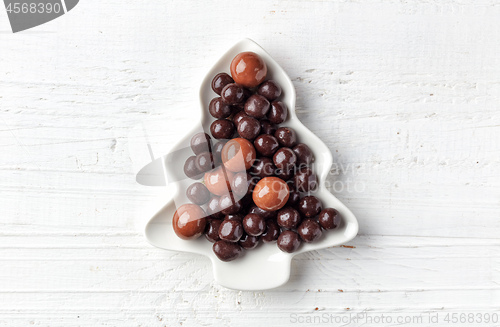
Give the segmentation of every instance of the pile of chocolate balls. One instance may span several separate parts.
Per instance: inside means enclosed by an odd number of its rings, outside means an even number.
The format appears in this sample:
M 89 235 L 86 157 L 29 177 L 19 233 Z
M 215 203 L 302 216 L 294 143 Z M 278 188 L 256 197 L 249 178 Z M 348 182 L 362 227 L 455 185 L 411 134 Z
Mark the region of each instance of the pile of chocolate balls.
M 282 90 L 279 84 L 273 80 L 267 80 L 267 65 L 260 56 L 252 52 L 241 52 L 233 59 L 230 66 L 231 75 L 219 72 L 213 79 L 211 86 L 216 95 L 209 104 L 208 111 L 215 118 L 210 127 L 210 135 L 204 132 L 193 135 L 190 145 L 194 154 L 185 160 L 184 171 L 186 176 L 197 181 L 190 185 L 186 191 L 187 198 L 193 203 L 180 205 L 173 217 L 173 228 L 178 237 L 188 240 L 197 238 L 203 235 L 213 244 L 213 251 L 221 261 L 230 261 L 240 257 L 244 251 L 256 248 L 260 242 L 267 243 L 275 242 L 280 250 L 289 253 L 297 251 L 302 242 L 310 243 L 320 239 L 324 230 L 337 228 L 342 220 L 339 214 L 334 208 L 323 208 L 322 201 L 312 194 L 318 187 L 318 178 L 311 168 L 314 159 L 313 153 L 307 145 L 299 142 L 299 138 L 293 129 L 282 125 L 288 118 L 288 106 L 280 100 Z

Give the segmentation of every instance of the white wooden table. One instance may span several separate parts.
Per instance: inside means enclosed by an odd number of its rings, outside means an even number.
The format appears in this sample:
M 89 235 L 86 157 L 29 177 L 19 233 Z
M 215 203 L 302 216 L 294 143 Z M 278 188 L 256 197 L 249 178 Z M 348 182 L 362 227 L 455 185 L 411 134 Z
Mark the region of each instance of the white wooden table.
M 471 313 L 476 325 L 500 325 L 500 2 L 495 0 L 427 1 L 255 1 L 208 3 L 176 1 L 86 0 L 65 16 L 23 33 L 11 34 L 4 9 L 0 14 L 0 326 L 223 326 L 348 325 L 386 326 L 412 320 L 408 325 L 428 325 L 429 315 L 448 325 L 475 325 L 460 318 Z M 240 292 L 224 289 L 213 282 L 209 259 L 152 248 L 141 235 L 145 221 L 166 197 L 162 189 L 135 184 L 136 170 L 149 160 L 145 140 L 151 144 L 155 157 L 166 153 L 198 115 L 197 93 L 201 77 L 228 47 L 247 36 L 261 44 L 288 72 L 296 88 L 299 119 L 329 145 L 337 164 L 332 192 L 353 210 L 361 225 L 358 237 L 346 246 L 300 255 L 293 261 L 291 281 L 279 289 L 261 292 Z

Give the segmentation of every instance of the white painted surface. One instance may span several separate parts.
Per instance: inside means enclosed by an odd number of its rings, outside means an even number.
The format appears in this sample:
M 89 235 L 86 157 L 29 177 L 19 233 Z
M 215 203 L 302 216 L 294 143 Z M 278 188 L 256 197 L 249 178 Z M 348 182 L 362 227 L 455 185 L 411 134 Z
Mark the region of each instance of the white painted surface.
M 4 10 L 0 10 L 0 203 L 0 326 L 90 326 L 261 325 L 286 326 L 300 315 L 303 319 L 362 312 L 408 316 L 438 312 L 442 323 L 447 313 L 499 313 L 500 283 L 500 142 L 500 3 L 496 1 L 295 1 L 220 2 L 216 5 L 184 2 L 87 1 L 61 18 L 27 32 L 11 35 Z M 243 37 L 251 37 L 264 47 L 290 75 L 297 90 L 298 117 L 330 147 L 339 166 L 337 179 L 352 188 L 333 191 L 357 215 L 361 234 L 349 244 L 352 248 L 334 248 L 300 255 L 293 261 L 291 282 L 276 290 L 261 292 L 233 292 L 214 284 L 208 259 L 154 249 L 142 237 L 143 224 L 165 197 L 161 189 L 139 186 L 134 181 L 135 170 L 149 160 L 142 130 L 146 130 L 156 156 L 162 155 L 190 125 L 197 112 L 198 81 L 227 48 Z M 364 321 L 350 321 L 347 326 L 361 325 Z

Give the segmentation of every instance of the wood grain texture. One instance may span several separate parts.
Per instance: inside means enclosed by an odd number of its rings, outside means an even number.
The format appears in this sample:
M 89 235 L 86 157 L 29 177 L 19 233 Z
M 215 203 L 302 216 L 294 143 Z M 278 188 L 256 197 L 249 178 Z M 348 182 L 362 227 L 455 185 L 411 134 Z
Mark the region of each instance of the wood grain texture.
M 293 323 L 292 314 L 313 318 L 326 314 L 345 316 L 352 313 L 415 315 L 434 313 L 500 312 L 500 143 L 500 2 L 492 0 L 432 1 L 239 1 L 208 3 L 181 1 L 85 1 L 57 20 L 23 33 L 10 34 L 5 11 L 0 10 L 0 175 L 0 326 L 209 326 L 261 325 L 284 326 Z M 142 236 L 143 224 L 166 197 L 165 190 L 135 184 L 135 172 L 150 160 L 146 144 L 151 144 L 155 157 L 165 154 L 199 114 L 197 91 L 202 76 L 228 47 L 245 36 L 256 40 L 289 73 L 297 92 L 297 113 L 302 122 L 331 148 L 335 161 L 329 181 L 332 192 L 354 212 L 360 222 L 360 235 L 347 246 L 299 255 L 293 262 L 291 281 L 279 289 L 262 292 L 238 292 L 214 284 L 208 259 L 160 250 L 149 246 Z M 344 326 L 358 326 L 364 323 L 351 321 Z

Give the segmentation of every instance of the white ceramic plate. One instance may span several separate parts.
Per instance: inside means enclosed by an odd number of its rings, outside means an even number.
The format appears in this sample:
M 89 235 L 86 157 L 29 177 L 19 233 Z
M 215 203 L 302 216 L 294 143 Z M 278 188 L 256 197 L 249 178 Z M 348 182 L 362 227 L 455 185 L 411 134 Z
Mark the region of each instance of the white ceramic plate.
M 291 80 L 279 65 L 257 44 L 251 40 L 245 39 L 236 44 L 223 55 L 207 74 L 201 85 L 200 98 L 201 121 L 178 142 L 171 152 L 162 158 L 168 188 L 173 188 L 174 197 L 150 219 L 145 229 L 145 236 L 151 244 L 163 249 L 201 254 L 211 258 L 214 277 L 219 284 L 228 288 L 240 290 L 260 290 L 278 287 L 289 281 L 291 261 L 294 255 L 313 250 L 318 250 L 348 242 L 355 237 L 358 231 L 358 223 L 352 212 L 325 188 L 325 180 L 332 164 L 332 154 L 325 144 L 299 121 L 295 112 L 296 93 Z M 295 129 L 300 141 L 310 147 L 315 157 L 314 170 L 318 175 L 320 187 L 314 195 L 321 199 L 324 207 L 332 207 L 338 210 L 343 219 L 339 228 L 324 232 L 320 240 L 311 244 L 303 243 L 297 252 L 290 254 L 280 251 L 275 243 L 267 244 L 262 243 L 254 250 L 246 251 L 242 257 L 230 262 L 221 262 L 212 251 L 212 244 L 203 237 L 188 241 L 178 238 L 174 233 L 171 222 L 177 205 L 189 202 L 185 196 L 185 190 L 193 181 L 183 176 L 183 165 L 186 158 L 192 154 L 189 145 L 191 136 L 203 130 L 208 131 L 213 118 L 208 114 L 208 103 L 216 95 L 211 89 L 211 80 L 218 72 L 229 72 L 230 61 L 239 53 L 244 51 L 251 51 L 257 53 L 265 60 L 268 68 L 268 78 L 276 80 L 282 87 L 283 91 L 282 101 L 286 103 L 289 109 L 289 117 L 282 125 Z

